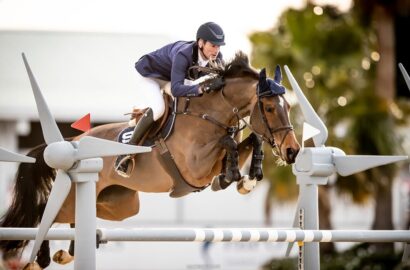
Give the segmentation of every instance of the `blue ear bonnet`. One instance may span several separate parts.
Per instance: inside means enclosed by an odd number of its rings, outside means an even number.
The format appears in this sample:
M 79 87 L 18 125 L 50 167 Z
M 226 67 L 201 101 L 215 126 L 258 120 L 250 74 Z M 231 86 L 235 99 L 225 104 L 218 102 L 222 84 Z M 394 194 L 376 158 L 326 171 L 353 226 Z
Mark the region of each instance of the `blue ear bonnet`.
M 275 72 L 275 76 L 273 80 L 269 78 L 266 77 L 266 70 L 264 67 L 260 72 L 259 79 L 259 83 L 258 96 L 263 97 L 261 96 L 266 96 L 281 95 L 285 93 L 285 87 L 281 85 L 282 76 L 281 74 L 281 70 L 279 65 L 277 65 L 276 68 Z

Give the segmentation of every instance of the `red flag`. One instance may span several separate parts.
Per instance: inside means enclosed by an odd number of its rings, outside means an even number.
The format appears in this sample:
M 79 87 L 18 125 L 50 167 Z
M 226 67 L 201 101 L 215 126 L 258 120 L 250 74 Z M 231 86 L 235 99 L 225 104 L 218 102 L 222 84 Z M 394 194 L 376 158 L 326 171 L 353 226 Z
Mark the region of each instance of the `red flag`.
M 88 113 L 88 114 L 84 116 L 72 124 L 71 125 L 72 128 L 85 132 L 89 130 L 90 130 L 91 126 L 90 121 L 90 113 Z

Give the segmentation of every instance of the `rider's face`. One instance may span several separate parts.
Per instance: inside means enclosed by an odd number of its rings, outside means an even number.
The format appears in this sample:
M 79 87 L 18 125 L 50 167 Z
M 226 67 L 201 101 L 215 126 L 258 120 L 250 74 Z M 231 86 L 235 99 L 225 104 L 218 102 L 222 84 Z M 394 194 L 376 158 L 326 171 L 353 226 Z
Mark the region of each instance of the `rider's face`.
M 220 46 L 212 44 L 211 42 L 206 41 L 201 43 L 203 55 L 206 59 L 211 60 L 215 60 L 220 50 Z

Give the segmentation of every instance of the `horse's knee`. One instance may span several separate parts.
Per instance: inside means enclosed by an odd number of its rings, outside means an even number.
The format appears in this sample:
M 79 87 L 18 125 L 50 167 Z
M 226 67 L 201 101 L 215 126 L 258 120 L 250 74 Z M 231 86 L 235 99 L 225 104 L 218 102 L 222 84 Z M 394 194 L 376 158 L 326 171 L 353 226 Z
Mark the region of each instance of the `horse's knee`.
M 233 151 L 237 149 L 237 143 L 231 136 L 227 135 L 225 136 L 224 136 L 219 140 L 219 144 L 228 151 Z

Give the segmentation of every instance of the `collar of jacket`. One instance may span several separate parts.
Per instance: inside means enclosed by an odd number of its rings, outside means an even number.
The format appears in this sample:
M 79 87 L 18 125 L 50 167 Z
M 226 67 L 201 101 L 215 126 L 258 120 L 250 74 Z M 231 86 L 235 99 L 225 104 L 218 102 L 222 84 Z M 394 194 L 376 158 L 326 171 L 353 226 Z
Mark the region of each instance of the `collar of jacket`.
M 198 52 L 199 48 L 197 42 L 195 42 L 192 49 L 192 65 L 197 65 L 198 63 Z

